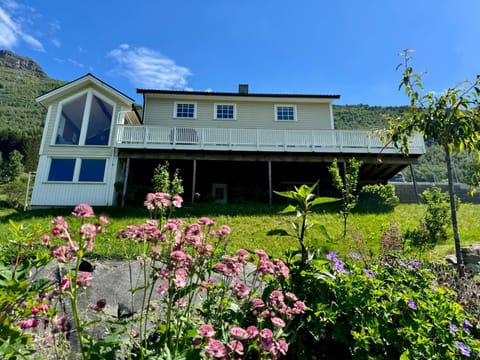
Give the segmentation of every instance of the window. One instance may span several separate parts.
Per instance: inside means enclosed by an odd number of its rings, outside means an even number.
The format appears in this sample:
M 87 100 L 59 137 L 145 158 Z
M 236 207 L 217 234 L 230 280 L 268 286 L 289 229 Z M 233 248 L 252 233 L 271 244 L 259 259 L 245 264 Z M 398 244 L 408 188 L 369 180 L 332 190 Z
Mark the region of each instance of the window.
M 86 159 L 64 158 L 53 158 L 51 161 L 48 177 L 48 181 L 81 182 L 103 182 L 106 168 L 106 159 Z M 79 171 L 76 169 L 78 166 L 79 163 Z
M 81 162 L 80 172 L 79 179 L 80 182 L 103 182 L 104 178 L 105 167 L 106 161 L 105 159 L 97 160 L 99 159 L 82 159 Z
M 223 120 L 227 119 L 231 119 L 232 120 L 236 118 L 235 104 L 216 104 L 215 107 L 215 119 Z
M 196 108 L 195 103 L 175 103 L 175 112 L 174 117 L 179 118 L 192 118 L 192 119 L 196 118 Z
M 113 105 L 102 99 L 91 91 L 87 91 L 86 93 L 61 103 L 60 108 L 60 112 L 55 140 L 55 144 L 62 145 L 108 145 L 112 120 L 114 109 Z
M 72 181 L 74 173 L 75 165 L 75 159 L 52 159 L 51 162 L 50 169 L 48 177 L 48 181 Z
M 276 118 L 274 118 L 278 121 L 296 121 L 296 107 L 293 105 L 275 105 L 275 114 Z

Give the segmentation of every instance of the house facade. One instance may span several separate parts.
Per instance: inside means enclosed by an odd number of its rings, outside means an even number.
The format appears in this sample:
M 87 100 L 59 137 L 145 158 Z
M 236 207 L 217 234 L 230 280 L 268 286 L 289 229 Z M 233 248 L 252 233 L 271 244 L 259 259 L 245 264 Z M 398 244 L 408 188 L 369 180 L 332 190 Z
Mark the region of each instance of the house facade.
M 240 85 L 237 92 L 210 92 L 136 89 L 143 97 L 143 112 L 141 117 L 132 107 L 133 100 L 88 73 L 83 77 L 36 99 L 48 109 L 40 152 L 40 159 L 31 201 L 31 207 L 63 206 L 87 203 L 94 205 L 123 205 L 141 202 L 150 188 L 154 168 L 167 160 L 171 169 L 179 169 L 185 188 L 184 198 L 188 201 L 273 201 L 273 190 L 284 190 L 303 183 L 310 184 L 320 181 L 320 190 L 328 190 L 330 182 L 327 168 L 335 158 L 341 163 L 353 157 L 363 161 L 359 179 L 362 184 L 384 182 L 400 170 L 415 161 L 425 150 L 423 140 L 418 134 L 412 139 L 408 158 L 393 147 L 385 146 L 379 138 L 366 131 L 336 130 L 333 117 L 332 103 L 339 95 L 266 94 L 250 93 L 247 85 Z

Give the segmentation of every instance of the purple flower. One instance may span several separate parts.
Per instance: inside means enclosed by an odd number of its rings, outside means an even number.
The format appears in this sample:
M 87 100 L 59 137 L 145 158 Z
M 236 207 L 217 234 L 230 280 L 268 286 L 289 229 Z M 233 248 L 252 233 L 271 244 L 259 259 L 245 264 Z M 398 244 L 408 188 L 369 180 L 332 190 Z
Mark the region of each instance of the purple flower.
M 414 269 L 419 268 L 423 265 L 422 264 L 420 261 L 416 260 L 415 260 L 411 262 L 410 263 L 408 266 L 410 269 Z
M 373 272 L 367 269 L 363 269 L 364 273 L 368 276 L 370 277 L 374 277 L 375 275 Z
M 465 318 L 463 322 L 462 326 L 466 333 L 470 334 L 470 328 L 473 327 L 473 326 L 469 320 Z
M 334 259 L 334 266 L 338 272 L 342 273 L 343 274 L 349 274 L 349 272 L 348 271 L 344 269 L 344 262 L 342 260 Z
M 337 258 L 337 253 L 335 252 L 329 252 L 326 257 L 327 259 L 331 261 L 335 261 Z
M 461 354 L 467 357 L 470 357 L 470 351 L 469 349 L 463 342 L 457 341 L 457 346 L 460 351 Z
M 361 260 L 361 256 L 360 254 L 351 252 L 349 255 L 351 258 L 359 260 L 360 258 Z
M 455 324 L 451 323 L 449 324 L 449 328 L 452 333 L 456 333 L 458 331 L 458 327 Z
M 406 267 L 406 264 L 401 260 L 397 259 L 397 263 L 399 266 Z
M 417 310 L 417 307 L 414 302 L 410 299 L 408 301 L 408 307 L 414 310 Z

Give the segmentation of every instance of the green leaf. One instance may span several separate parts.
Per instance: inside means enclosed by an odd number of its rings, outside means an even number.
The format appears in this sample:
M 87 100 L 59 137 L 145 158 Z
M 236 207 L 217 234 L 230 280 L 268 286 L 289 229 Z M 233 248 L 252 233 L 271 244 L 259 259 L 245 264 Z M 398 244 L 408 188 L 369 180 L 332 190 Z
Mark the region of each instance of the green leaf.
M 338 198 L 326 197 L 318 197 L 311 201 L 311 204 L 312 206 L 317 205 L 331 203 L 336 202 L 342 200 Z
M 295 212 L 297 211 L 297 208 L 293 205 L 288 205 L 288 206 L 279 212 L 279 214 L 283 214 Z

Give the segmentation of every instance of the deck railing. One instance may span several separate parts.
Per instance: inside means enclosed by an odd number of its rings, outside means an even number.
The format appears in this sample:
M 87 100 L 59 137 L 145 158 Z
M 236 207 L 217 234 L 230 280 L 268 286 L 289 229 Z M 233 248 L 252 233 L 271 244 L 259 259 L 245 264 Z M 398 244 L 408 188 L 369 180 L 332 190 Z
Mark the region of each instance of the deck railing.
M 151 126 L 117 125 L 116 141 L 115 146 L 121 148 L 164 149 L 236 151 L 311 152 L 378 153 L 398 153 L 397 149 L 391 145 L 384 145 L 379 136 L 363 130 L 283 130 L 219 128 L 163 127 Z M 418 133 L 410 141 L 409 150 L 411 154 L 425 154 L 425 147 L 423 139 Z

